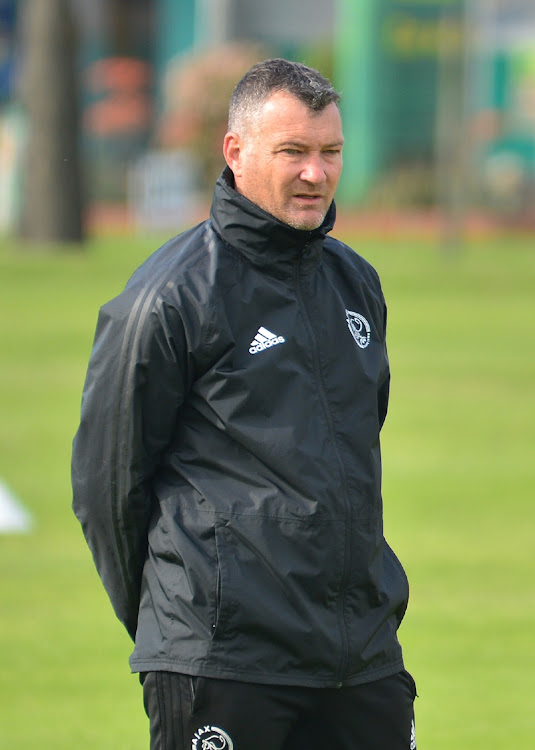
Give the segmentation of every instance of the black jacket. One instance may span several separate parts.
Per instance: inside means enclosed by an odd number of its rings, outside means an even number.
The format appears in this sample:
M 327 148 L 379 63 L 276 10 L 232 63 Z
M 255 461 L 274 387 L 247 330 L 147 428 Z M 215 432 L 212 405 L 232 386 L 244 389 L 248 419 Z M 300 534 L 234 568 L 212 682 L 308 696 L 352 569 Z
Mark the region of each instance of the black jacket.
M 387 411 L 389 370 L 385 343 L 386 309 L 376 270 L 344 244 L 326 236 L 334 221 L 334 203 L 321 229 L 309 232 L 290 228 L 235 192 L 228 169 L 217 183 L 210 219 L 167 243 L 139 267 L 122 293 L 101 309 L 83 397 L 81 423 L 73 444 L 73 505 L 114 608 L 136 643 L 131 660 L 132 671 L 164 670 L 262 683 L 327 686 L 358 684 L 395 673 L 404 666 L 396 632 L 407 606 L 408 588 L 403 568 L 383 538 L 379 433 Z

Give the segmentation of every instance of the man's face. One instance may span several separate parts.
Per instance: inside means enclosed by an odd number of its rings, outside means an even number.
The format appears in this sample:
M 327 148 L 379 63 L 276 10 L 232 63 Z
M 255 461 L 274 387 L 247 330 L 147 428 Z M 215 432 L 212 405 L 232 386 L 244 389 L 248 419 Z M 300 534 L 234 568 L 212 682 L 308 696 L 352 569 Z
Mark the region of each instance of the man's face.
M 332 103 L 320 112 L 312 112 L 300 100 L 285 92 L 276 92 L 265 102 L 258 118 L 248 130 L 252 132 L 226 134 L 224 150 L 226 159 L 234 174 L 237 191 L 283 222 L 297 229 L 312 230 L 321 225 L 335 194 L 342 166 L 342 151 L 343 139 L 340 113 L 336 104 Z

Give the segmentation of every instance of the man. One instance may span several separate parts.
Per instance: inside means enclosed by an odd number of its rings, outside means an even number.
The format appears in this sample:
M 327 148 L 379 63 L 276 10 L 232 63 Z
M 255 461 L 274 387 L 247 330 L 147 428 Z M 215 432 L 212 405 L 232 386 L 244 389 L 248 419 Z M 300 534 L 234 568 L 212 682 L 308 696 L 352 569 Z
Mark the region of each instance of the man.
M 389 370 L 385 344 L 386 310 L 378 276 L 368 263 L 341 242 L 327 237 L 335 218 L 334 196 L 342 165 L 343 139 L 337 92 L 316 70 L 277 58 L 255 65 L 237 86 L 231 100 L 224 154 L 228 167 L 217 182 L 210 219 L 167 243 L 137 270 L 122 293 L 101 310 L 83 398 L 81 424 L 74 442 L 73 469 L 74 507 L 115 610 L 135 642 L 130 667 L 141 674 L 153 750 L 281 750 L 295 747 L 371 750 L 408 750 L 416 747 L 413 722 L 414 680 L 405 670 L 396 633 L 407 606 L 408 584 L 401 565 L 383 538 L 379 434 L 388 408 Z

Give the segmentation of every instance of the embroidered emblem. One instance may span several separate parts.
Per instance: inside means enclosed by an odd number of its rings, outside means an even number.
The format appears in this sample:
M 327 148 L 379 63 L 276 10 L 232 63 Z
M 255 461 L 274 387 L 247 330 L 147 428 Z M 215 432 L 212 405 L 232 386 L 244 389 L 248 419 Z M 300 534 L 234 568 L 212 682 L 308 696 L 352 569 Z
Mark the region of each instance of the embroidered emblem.
M 369 322 L 367 321 L 365 317 L 358 313 L 346 310 L 346 319 L 348 327 L 358 346 L 363 349 L 369 345 L 371 336 L 371 330 Z
M 192 750 L 233 750 L 233 743 L 229 735 L 223 730 L 218 727 L 207 725 L 197 730 L 194 735 L 192 741 Z

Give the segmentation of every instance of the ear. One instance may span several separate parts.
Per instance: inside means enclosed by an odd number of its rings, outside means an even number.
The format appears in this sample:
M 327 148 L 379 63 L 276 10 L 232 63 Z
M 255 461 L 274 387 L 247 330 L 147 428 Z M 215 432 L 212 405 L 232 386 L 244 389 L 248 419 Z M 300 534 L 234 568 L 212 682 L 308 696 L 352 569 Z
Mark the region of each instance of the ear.
M 241 174 L 242 157 L 242 146 L 240 138 L 237 133 L 230 131 L 225 134 L 223 146 L 223 153 L 226 163 L 232 171 L 235 177 L 239 178 Z

